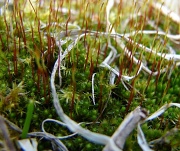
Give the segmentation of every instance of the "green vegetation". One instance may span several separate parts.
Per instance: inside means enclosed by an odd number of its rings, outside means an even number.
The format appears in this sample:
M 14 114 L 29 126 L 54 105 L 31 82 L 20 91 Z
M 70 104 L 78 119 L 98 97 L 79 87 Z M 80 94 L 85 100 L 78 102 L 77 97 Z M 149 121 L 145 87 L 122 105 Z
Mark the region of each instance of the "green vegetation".
M 164 16 L 158 11 L 148 6 L 152 3 L 146 4 L 132 4 L 132 6 L 116 3 L 111 10 L 109 18 L 113 28 L 117 32 L 122 34 L 120 40 L 127 48 L 122 48 L 115 38 L 111 37 L 110 33 L 111 28 L 107 29 L 106 8 L 107 3 L 99 1 L 92 2 L 83 0 L 73 1 L 52 1 L 47 2 L 41 7 L 38 2 L 24 1 L 19 1 L 14 7 L 13 11 L 9 11 L 0 17 L 0 114 L 7 119 L 15 124 L 23 130 L 22 134 L 13 133 L 15 131 L 9 128 L 11 140 L 17 140 L 21 137 L 26 138 L 28 132 L 37 132 L 41 131 L 41 125 L 44 119 L 50 118 L 60 120 L 53 105 L 50 84 L 50 78 L 55 62 L 58 57 L 62 57 L 67 48 L 72 45 L 78 34 L 73 35 L 69 30 L 82 30 L 87 32 L 67 54 L 59 64 L 59 76 L 57 73 L 55 79 L 59 101 L 66 115 L 78 123 L 83 122 L 93 122 L 90 124 L 82 124 L 82 126 L 94 132 L 101 133 L 110 136 L 114 133 L 127 114 L 138 106 L 145 108 L 152 114 L 165 104 L 173 102 L 180 103 L 180 71 L 178 65 L 178 60 L 166 59 L 161 53 L 166 53 L 171 54 L 170 50 L 179 55 L 179 41 L 168 37 L 166 33 L 175 34 L 179 34 L 179 25 L 171 20 L 168 16 Z M 158 118 L 142 125 L 142 129 L 148 142 L 159 138 L 175 127 L 179 128 L 180 122 L 180 109 L 172 107 Z M 88 141 L 79 135 L 76 135 L 70 138 L 61 140 L 69 150 L 76 150 L 89 151 L 102 150 L 104 146 L 93 143 Z M 156 144 L 153 149 L 158 150 L 166 150 L 167 146 L 172 150 L 178 150 L 179 139 L 179 131 L 174 135 L 170 136 L 160 145 Z M 44 128 L 47 132 L 59 137 L 62 136 L 71 135 L 70 131 L 56 123 L 49 122 L 44 124 Z M 124 150 L 141 150 L 136 140 L 137 132 L 134 130 L 132 134 L 127 139 Z M 38 150 L 52 149 L 50 141 L 43 139 L 38 142 Z M 112 68 L 116 70 L 119 76 L 114 74 L 107 65 L 102 64 L 114 49 L 116 50 L 116 55 L 111 57 L 108 65 Z M 165 33 L 164 35 L 156 33 L 151 35 L 140 31 L 147 30 L 152 31 L 157 29 Z M 149 52 L 138 44 L 141 44 L 156 52 L 155 53 Z M 97 30 L 99 32 L 107 32 L 109 35 L 96 35 Z M 150 70 L 141 69 L 141 62 Z M 136 57 L 138 62 L 134 63 L 132 56 Z M 88 34 L 88 31 L 93 31 L 94 35 Z M 130 55 L 125 53 L 128 48 Z M 131 33 L 127 38 L 126 33 Z M 128 81 L 126 77 L 132 77 Z

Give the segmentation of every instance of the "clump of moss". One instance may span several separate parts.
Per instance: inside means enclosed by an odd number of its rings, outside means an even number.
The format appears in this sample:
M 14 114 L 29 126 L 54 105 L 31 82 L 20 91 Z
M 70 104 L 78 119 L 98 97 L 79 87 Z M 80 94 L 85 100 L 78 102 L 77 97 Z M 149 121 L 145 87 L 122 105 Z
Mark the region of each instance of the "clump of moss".
M 111 136 L 123 120 L 125 116 L 139 105 L 147 109 L 151 113 L 155 112 L 161 106 L 166 103 L 173 102 L 179 103 L 178 96 L 179 98 L 179 70 L 174 67 L 170 79 L 169 77 L 170 67 L 173 62 L 165 60 L 162 56 L 145 52 L 145 51 L 129 41 L 122 40 L 133 55 L 140 59 L 144 63 L 153 71 L 158 71 L 163 68 L 169 66 L 167 72 L 155 76 L 142 72 L 129 82 L 125 80 L 124 85 L 121 80 L 121 75 L 125 75 L 132 76 L 137 74 L 139 66 L 134 64 L 131 58 L 124 55 L 124 50 L 118 46 L 117 41 L 113 39 L 107 40 L 107 37 L 93 37 L 87 35 L 79 41 L 77 45 L 69 52 L 60 65 L 62 82 L 58 75 L 56 76 L 59 100 L 66 114 L 74 120 L 78 122 L 95 122 L 86 127 L 95 132 L 102 133 Z M 30 3 L 26 1 L 15 7 L 13 11 L 8 13 L 8 18 L 2 17 L 0 19 L 1 24 L 0 27 L 0 64 L 1 68 L 0 79 L 0 113 L 8 119 L 23 128 L 26 116 L 26 107 L 31 99 L 34 103 L 34 111 L 30 127 L 30 131 L 40 131 L 42 121 L 47 118 L 58 119 L 52 103 L 49 81 L 55 60 L 60 54 L 60 47 L 57 42 L 59 33 L 66 32 L 70 29 L 75 29 L 79 26 L 81 29 L 106 32 L 106 3 L 97 2 L 98 4 L 82 1 L 76 1 L 76 3 L 69 1 L 52 1 L 41 7 L 37 4 Z M 151 30 L 154 28 L 148 24 L 148 20 L 156 21 L 156 26 L 164 31 L 168 30 L 174 33 L 176 32 L 173 27 L 174 24 L 178 27 L 174 22 L 171 26 L 170 20 L 160 14 L 157 15 L 165 18 L 165 22 L 162 22 L 156 18 L 157 12 L 150 13 L 152 8 L 148 9 L 146 4 L 140 9 L 141 15 L 137 15 L 136 5 L 133 6 L 133 11 L 129 11 L 131 6 L 123 7 L 119 4 L 111 10 L 112 17 L 110 20 L 117 32 L 121 33 L 134 31 Z M 172 108 L 167 111 L 159 119 L 142 126 L 148 141 L 156 139 L 178 123 L 180 110 Z M 156 33 L 154 36 L 142 33 L 130 36 L 130 39 L 160 52 L 166 53 L 169 49 L 167 46 L 175 47 L 174 43 L 168 40 L 166 36 L 160 36 Z M 62 142 L 71 150 L 99 150 L 104 147 L 86 141 L 81 136 L 76 136 Z M 100 65 L 110 53 L 109 42 L 116 48 L 118 54 L 112 62 L 113 67 L 118 66 L 120 76 L 115 78 L 113 85 L 109 80 L 112 72 L 108 69 L 101 66 Z M 47 131 L 55 135 L 68 135 L 69 132 L 65 129 L 59 130 L 59 126 L 48 124 L 46 127 Z M 135 150 L 139 149 L 136 139 L 136 134 L 134 131 L 130 137 L 129 137 L 125 146 L 127 150 L 131 149 Z M 69 41 L 61 47 L 63 53 L 73 40 L 64 38 L 61 42 Z M 40 150 L 51 148 L 50 146 L 44 146 L 43 140 L 39 145 Z M 92 78 L 94 74 L 94 101 L 92 94 Z M 177 148 L 176 143 L 171 142 L 166 144 L 172 148 Z M 67 25 L 72 22 L 72 26 Z M 20 136 L 15 135 L 16 139 Z M 67 11 L 63 12 L 66 7 Z M 129 17 L 134 14 L 135 16 Z

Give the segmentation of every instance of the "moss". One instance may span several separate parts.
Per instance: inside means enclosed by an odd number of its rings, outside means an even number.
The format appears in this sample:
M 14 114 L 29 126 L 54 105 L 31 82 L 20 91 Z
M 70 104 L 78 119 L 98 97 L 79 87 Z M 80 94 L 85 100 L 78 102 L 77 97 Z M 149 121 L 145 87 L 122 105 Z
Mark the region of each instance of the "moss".
M 50 89 L 49 80 L 55 61 L 59 54 L 59 47 L 57 44 L 58 34 L 69 29 L 76 29 L 76 25 L 80 26 L 83 30 L 106 31 L 105 6 L 99 0 L 97 5 L 83 1 L 78 1 L 75 3 L 68 1 L 63 1 L 63 3 L 56 1 L 54 5 L 51 0 L 51 5 L 47 3 L 48 8 L 44 6 L 40 8 L 34 4 L 34 9 L 28 2 L 24 10 L 24 3 L 18 6 L 14 12 L 9 12 L 8 18 L 0 17 L 0 56 L 0 113 L 8 119 L 22 128 L 25 122 L 26 108 L 28 104 L 28 100 L 34 100 L 34 111 L 30 128 L 31 131 L 40 131 L 42 121 L 47 118 L 59 119 L 53 106 Z M 164 73 L 153 76 L 146 73 L 142 72 L 132 80 L 127 81 L 122 84 L 120 76 L 115 79 L 114 85 L 109 84 L 109 79 L 112 73 L 106 68 L 100 67 L 100 65 L 112 50 L 108 47 L 108 41 L 106 36 L 98 36 L 94 37 L 86 35 L 78 43 L 68 54 L 61 63 L 61 73 L 62 79 L 61 88 L 59 85 L 60 81 L 57 74 L 56 77 L 59 100 L 66 114 L 74 120 L 78 122 L 95 122 L 85 127 L 93 131 L 111 136 L 127 114 L 140 105 L 149 110 L 150 114 L 154 112 L 166 103 L 173 102 L 179 102 L 179 69 L 175 67 L 172 71 L 171 79 L 168 79 L 171 62 L 166 60 L 162 57 L 151 53 L 147 53 L 142 49 L 130 42 L 121 39 L 134 56 L 140 59 L 153 71 L 158 71 L 163 68 L 169 66 L 168 71 Z M 119 5 L 112 8 L 110 20 L 117 31 L 121 33 L 137 30 L 150 30 L 155 29 L 147 23 L 146 16 L 152 10 L 145 5 L 138 11 L 142 11 L 142 16 L 130 17 L 132 13 L 136 15 L 137 11 L 134 5 L 132 10 L 130 6 L 122 7 Z M 180 111 L 176 108 L 170 108 L 159 119 L 142 126 L 148 141 L 155 139 L 159 137 L 179 122 L 179 116 Z M 176 45 L 165 36 L 142 34 L 130 35 L 131 39 L 148 47 L 152 48 L 157 52 L 167 53 L 168 49 L 167 45 L 176 49 Z M 124 51 L 115 40 L 111 39 L 111 45 L 116 48 L 118 54 L 111 64 L 112 67 L 117 66 L 120 74 L 130 76 L 135 76 L 140 67 L 132 63 L 132 58 L 125 56 Z M 69 150 L 101 150 L 103 146 L 91 143 L 79 136 L 74 137 L 63 141 Z M 162 15 L 156 12 L 147 17 L 148 19 L 154 21 L 158 27 L 165 31 L 176 33 L 178 29 L 178 25 L 174 23 L 170 24 L 171 21 Z M 136 140 L 136 132 L 134 131 L 128 138 L 125 146 L 125 150 L 140 150 Z M 69 134 L 68 129 L 61 129 L 53 123 L 45 126 L 48 132 L 59 135 L 65 135 Z M 46 140 L 42 140 L 38 145 L 39 150 L 47 149 L 51 148 L 50 144 L 46 144 Z M 92 95 L 92 75 L 96 73 L 94 80 L 94 87 L 95 105 L 93 104 Z M 170 141 L 165 144 L 170 148 L 177 148 L 177 141 Z M 68 8 L 68 13 L 52 9 L 56 6 Z M 70 38 L 67 43 L 61 47 L 63 53 L 73 40 Z M 79 14 L 70 14 L 69 10 L 79 10 Z M 69 26 L 65 25 L 72 22 L 75 25 Z M 158 151 L 164 146 L 159 146 Z M 162 17 L 165 19 L 158 20 Z M 101 123 L 94 123 L 97 121 Z M 16 139 L 18 138 L 16 133 Z

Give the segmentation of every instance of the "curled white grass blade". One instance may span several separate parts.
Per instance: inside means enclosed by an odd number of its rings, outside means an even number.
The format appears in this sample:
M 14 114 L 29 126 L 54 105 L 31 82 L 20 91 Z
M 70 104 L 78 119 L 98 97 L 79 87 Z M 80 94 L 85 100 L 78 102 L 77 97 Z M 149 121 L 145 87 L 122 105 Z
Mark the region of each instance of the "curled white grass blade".
M 115 80 L 116 76 L 112 71 L 110 74 L 109 84 L 112 85 L 116 84 L 115 83 Z
M 47 133 L 44 128 L 45 121 L 46 122 L 54 122 L 62 126 L 67 127 L 67 124 L 64 123 L 60 121 L 52 119 L 47 119 L 42 122 L 42 126 L 40 127 L 42 127 L 42 131 L 46 133 Z M 56 138 L 61 139 L 66 139 L 74 136 L 78 134 L 76 133 L 71 134 L 66 136 L 62 136 L 60 137 L 56 136 Z
M 179 12 L 180 8 L 180 1 L 178 0 L 162 0 L 162 1 L 166 7 L 167 6 L 171 11 L 175 11 L 174 12 L 178 14 L 176 15 L 180 15 L 180 10 Z
M 117 50 L 112 46 L 110 40 L 108 43 L 108 46 L 111 50 L 108 56 L 104 59 L 103 63 L 110 64 L 113 62 L 117 55 Z M 105 44 L 104 47 L 106 47 Z M 103 49 L 104 51 L 104 48 Z M 102 63 L 101 64 L 102 66 Z
M 162 114 L 170 107 L 175 106 L 179 108 L 180 108 L 180 104 L 178 103 L 168 103 L 170 104 L 166 104 L 164 105 L 150 116 L 143 121 L 142 123 L 144 123 L 150 120 L 154 120 L 152 119 L 156 118 Z M 144 133 L 143 133 L 141 128 L 139 123 L 138 126 L 138 142 L 141 147 L 144 151 L 148 151 L 149 148 L 150 150 L 151 151 L 151 150 L 148 145 L 145 138 Z
M 104 145 L 108 143 L 110 139 L 110 137 L 102 134 L 92 132 L 89 130 L 85 129 L 78 125 L 75 121 L 71 120 L 68 116 L 65 115 L 65 123 L 66 123 L 68 128 L 73 132 L 77 132 L 77 133 L 90 141 L 94 142 L 95 143 Z
M 157 55 L 162 57 L 168 60 L 180 61 L 180 55 L 176 54 L 171 54 L 161 53 L 157 53 Z
M 176 54 L 161 53 L 157 53 L 156 51 L 145 46 L 134 41 L 129 39 L 130 38 L 125 37 L 125 38 L 127 41 L 131 41 L 131 43 L 132 43 L 139 47 L 140 48 L 141 48 L 147 52 L 152 53 L 159 56 L 164 58 L 168 60 L 172 60 L 179 61 L 180 59 L 180 55 Z
M 135 76 L 134 77 L 138 75 L 139 75 L 140 71 L 142 70 L 143 66 L 142 62 L 140 62 L 140 66 Z M 137 63 L 137 65 L 138 65 L 138 64 Z
M 123 85 L 127 91 L 130 91 L 122 79 L 121 80 L 121 81 Z
M 119 69 L 117 68 L 117 66 L 115 66 L 115 69 L 112 68 L 113 69 L 113 71 L 111 71 L 111 68 L 110 71 L 112 72 L 110 73 L 110 80 L 109 83 L 110 85 L 113 85 L 114 83 L 116 75 L 118 76 L 119 75 Z M 123 81 L 125 79 L 121 78 L 121 82 L 126 90 L 128 91 L 130 90 L 127 87 L 126 84 L 124 83 L 124 81 Z M 113 71 L 115 71 L 113 72 Z M 116 73 L 116 74 L 115 74 Z M 123 77 L 123 76 L 122 76 Z
M 128 114 L 118 128 L 114 133 L 111 138 L 111 141 L 114 141 L 114 143 L 118 148 L 123 149 L 124 147 L 125 142 L 127 138 L 130 134 L 135 128 L 139 122 L 145 118 L 146 118 L 147 114 L 146 116 L 146 110 L 143 109 L 139 107 L 137 107 L 137 108 Z M 113 144 L 108 143 L 103 150 L 106 151 L 113 150 L 114 144 L 112 147 L 111 145 Z
M 165 72 L 167 69 L 166 68 L 162 69 L 159 71 L 154 71 L 156 72 L 151 71 L 148 67 L 144 65 L 142 61 L 137 59 L 137 58 L 133 56 L 126 46 L 125 47 L 124 43 L 118 43 L 120 47 L 124 50 L 125 54 L 132 59 L 133 63 L 137 65 L 140 64 L 141 64 L 141 68 L 139 68 L 145 71 L 145 72 L 154 76 L 158 75 L 157 74 Z M 137 44 L 137 46 L 141 45 L 142 44 Z M 116 40 L 118 40 L 119 41 L 117 37 Z
M 119 76 L 119 72 L 115 69 L 110 66 L 106 63 L 102 62 L 102 64 L 100 66 L 108 68 L 108 69 L 118 76 Z M 128 81 L 134 78 L 136 76 L 130 76 L 132 77 L 128 76 L 122 75 L 122 79 L 125 81 Z
M 100 144 L 104 144 L 104 145 L 108 143 L 110 139 L 111 138 L 107 136 L 102 134 L 95 133 L 83 128 L 80 126 L 74 121 L 69 118 L 64 112 L 59 102 L 58 96 L 56 92 L 55 83 L 55 75 L 58 68 L 58 65 L 59 59 L 61 60 L 63 58 L 60 58 L 58 58 L 55 63 L 51 76 L 50 81 L 52 93 L 53 99 L 53 103 L 55 108 L 58 115 L 65 124 L 66 124 L 70 131 L 75 132 L 79 133 L 78 134 L 91 141 Z
M 175 66 L 174 62 L 173 65 L 170 66 L 169 72 L 167 78 L 168 79 L 170 79 L 173 72 L 173 70 Z
M 160 10 L 164 15 L 169 17 L 174 21 L 178 23 L 180 23 L 180 16 L 174 12 L 173 12 L 167 7 L 157 2 L 156 3 L 152 3 L 152 6 L 156 9 Z
M 126 33 L 121 35 L 127 37 L 128 37 L 132 36 L 136 34 L 151 34 L 162 35 L 168 37 L 169 39 L 176 40 L 180 40 L 180 35 L 174 35 L 166 33 L 162 31 L 152 30 L 144 30 L 140 31 L 134 31 L 130 33 Z
M 29 151 L 37 151 L 37 148 L 38 144 L 36 140 L 37 139 L 22 139 L 24 140 L 19 140 L 17 141 L 20 146 L 22 150 Z
M 172 107 L 171 103 L 167 104 L 164 105 L 150 116 L 144 121 L 148 121 L 153 119 L 159 116 L 165 112 L 171 105 Z
M 54 105 L 58 114 L 64 123 L 66 123 L 68 128 L 73 132 L 76 132 L 81 135 L 87 139 L 96 143 L 103 144 L 107 144 L 110 140 L 111 139 L 107 136 L 100 134 L 94 133 L 79 126 L 76 122 L 72 121 L 69 117 L 65 115 L 59 103 L 54 84 L 54 81 L 55 73 L 57 69 L 54 68 L 59 65 L 55 64 L 52 75 L 51 76 L 51 86 L 52 90 L 53 98 Z M 139 60 L 135 58 L 120 40 L 122 37 L 117 34 L 109 34 L 110 36 L 114 38 L 116 37 L 117 42 L 120 46 L 125 52 L 126 55 L 133 58 L 133 62 L 137 65 L 141 64 L 140 68 L 138 72 L 139 73 L 141 69 L 146 70 L 150 73 L 148 74 L 152 74 L 152 71 L 151 71 L 145 66 Z M 82 34 L 77 38 L 76 38 L 72 44 L 68 46 L 63 55 L 60 59 L 62 60 L 66 55 L 77 43 L 79 39 L 85 35 L 86 34 Z M 149 118 L 145 121 L 150 120 L 160 115 L 165 111 L 167 107 L 165 107 L 158 110 L 158 112 L 154 115 L 149 117 Z M 106 67 L 116 74 L 117 75 L 119 75 L 119 72 L 107 64 L 108 62 L 108 60 L 105 64 L 104 61 L 101 65 L 104 67 Z M 93 36 L 96 34 L 101 35 L 99 36 L 109 35 L 106 33 L 99 33 L 95 32 L 94 34 L 93 32 L 88 34 Z M 125 78 L 127 81 L 129 77 L 125 77 Z M 175 104 L 173 105 L 177 105 L 179 104 Z M 164 70 L 166 71 L 165 68 Z M 151 49 L 150 51 L 152 51 Z M 110 56 L 109 58 L 111 58 Z M 144 49 L 144 46 L 143 47 Z
M 54 122 L 62 126 L 66 127 L 68 125 L 60 121 L 53 119 L 46 119 L 42 122 L 42 126 L 41 127 L 43 132 L 46 132 L 44 128 L 44 124 L 47 122 Z
M 119 72 L 115 69 L 108 65 L 107 63 L 103 62 L 102 62 L 100 66 L 102 67 L 106 67 L 107 68 L 111 71 L 118 76 L 119 76 Z
M 61 70 L 60 66 L 61 67 L 60 61 L 59 63 L 58 73 L 59 75 L 59 85 L 61 88 L 62 82 Z M 61 51 L 62 49 L 60 44 L 59 49 L 59 57 L 61 57 L 62 53 Z
M 109 143 L 107 145 L 111 147 L 109 148 L 110 147 L 105 147 L 104 146 L 103 151 L 122 151 L 122 149 L 118 148 L 115 143 L 113 139 L 110 139 Z
M 155 112 L 144 121 L 148 121 L 153 119 L 159 116 L 165 112 L 169 107 L 175 106 L 179 108 L 180 108 L 180 104 L 178 103 L 171 103 L 163 105 L 160 109 Z
M 127 48 L 124 43 L 122 43 L 120 39 L 123 38 L 121 34 L 116 33 L 114 34 L 110 34 L 101 32 L 89 31 L 81 31 L 81 33 L 86 32 L 91 36 L 94 36 L 98 34 L 100 36 L 107 36 L 109 35 L 116 40 L 119 45 L 124 51 L 127 56 L 132 58 L 133 61 L 136 65 L 141 64 L 141 66 L 140 70 L 144 70 L 146 73 L 151 74 L 154 76 L 160 73 L 166 72 L 167 69 L 166 68 L 162 69 L 159 71 L 152 72 L 151 70 L 142 63 L 143 62 L 137 59 L 132 54 Z M 73 47 L 77 44 L 78 40 L 82 38 L 86 34 L 82 34 L 74 40 L 75 41 L 71 43 L 65 51 L 62 58 L 64 58 Z M 144 45 L 137 43 L 131 40 L 131 43 L 133 43 L 137 45 L 137 46 L 150 53 L 155 53 L 153 54 L 157 55 L 156 51 L 153 50 L 144 46 Z M 107 62 L 106 64 L 102 63 L 101 64 L 100 66 L 106 66 L 116 74 L 113 69 L 111 69 L 108 67 L 107 63 L 108 63 L 113 54 L 112 50 L 106 59 L 108 59 L 104 61 Z M 168 54 L 165 58 L 166 59 L 170 60 L 172 58 L 178 60 L 179 60 L 179 55 Z M 78 34 L 80 31 L 75 30 L 75 31 L 70 34 Z M 135 77 L 124 77 L 125 79 L 126 80 L 134 78 Z M 124 37 L 125 40 L 130 41 L 130 39 L 126 37 Z M 157 54 L 160 56 L 162 56 L 162 54 Z
M 175 106 L 179 108 L 180 108 L 180 103 L 171 103 L 170 102 L 171 106 Z
M 110 31 L 112 26 L 109 20 L 110 11 L 114 4 L 114 0 L 107 0 L 106 11 L 106 22 L 107 20 L 106 28 L 106 32 L 109 32 L 109 29 Z
M 111 50 L 109 54 L 101 64 L 102 67 L 102 64 L 109 64 L 111 59 L 113 55 L 113 52 Z
M 5 150 L 4 149 L 12 151 L 16 151 L 15 147 L 10 137 L 9 131 L 7 126 L 6 125 L 5 121 L 7 120 L 3 119 L 5 118 L 0 115 L 0 131 L 1 139 L 2 143 L 1 150 Z
M 109 83 L 110 85 L 114 85 L 116 76 L 117 75 L 113 72 L 111 72 L 110 75 Z M 116 71 L 118 69 L 116 65 L 115 68 Z
M 92 76 L 92 97 L 93 103 L 95 106 L 95 101 L 94 88 L 94 78 L 96 74 L 95 72 Z
M 42 122 L 42 126 L 41 127 L 43 132 L 47 133 L 44 128 L 44 124 L 47 122 L 53 122 L 65 127 L 67 127 L 67 124 L 64 123 L 60 121 L 53 119 L 47 119 Z M 74 136 L 78 134 L 76 133 L 75 133 L 65 136 L 57 137 L 55 138 L 62 139 L 66 139 Z M 84 124 L 88 125 L 93 123 L 92 122 L 88 123 L 84 122 L 80 122 L 80 123 L 77 124 L 79 125 Z M 99 123 L 98 121 L 97 123 Z
M 62 59 L 70 52 L 80 39 L 86 35 L 84 34 L 82 34 L 79 36 L 69 45 L 68 46 L 64 52 L 62 56 Z
M 152 151 L 154 150 L 150 149 L 148 144 L 146 140 L 143 132 L 141 128 L 139 123 L 138 122 L 137 129 L 137 133 L 138 131 L 137 137 L 138 143 L 143 151 Z
M 154 75 L 156 75 L 160 72 L 155 73 L 157 72 L 153 72 L 147 67 L 142 63 L 143 62 L 137 59 L 137 58 L 132 55 L 132 54 L 125 45 L 125 44 L 121 42 L 119 38 L 121 37 L 118 37 L 115 39 L 120 47 L 124 50 L 125 54 L 126 55 L 132 59 L 133 63 L 137 65 L 140 64 L 141 64 L 141 69 L 143 69 L 146 73 Z M 125 38 L 129 40 L 128 41 L 130 40 L 127 38 Z M 119 36 L 119 34 L 116 35 Z
M 109 61 L 108 64 L 111 64 L 113 62 L 117 55 L 117 51 L 115 47 L 114 47 L 109 43 L 108 47 L 111 48 L 112 53 L 113 51 L 113 56 L 112 57 Z
M 68 150 L 64 144 L 57 138 L 53 135 L 45 132 L 32 132 L 27 134 L 29 135 L 27 136 L 39 137 L 44 138 L 51 141 L 52 143 L 53 141 L 54 146 L 55 144 L 57 149 L 58 147 L 58 150 L 63 151 L 68 151 Z

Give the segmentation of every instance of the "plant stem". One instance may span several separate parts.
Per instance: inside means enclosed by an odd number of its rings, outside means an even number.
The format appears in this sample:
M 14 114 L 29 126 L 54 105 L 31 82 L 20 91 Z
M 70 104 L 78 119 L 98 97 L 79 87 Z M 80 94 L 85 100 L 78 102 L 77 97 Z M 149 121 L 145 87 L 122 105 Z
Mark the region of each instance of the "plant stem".
M 31 121 L 34 109 L 34 103 L 31 99 L 30 101 L 27 108 L 27 113 L 25 121 L 23 128 L 22 134 L 21 137 L 23 139 L 27 137 L 27 133 L 28 133 Z

